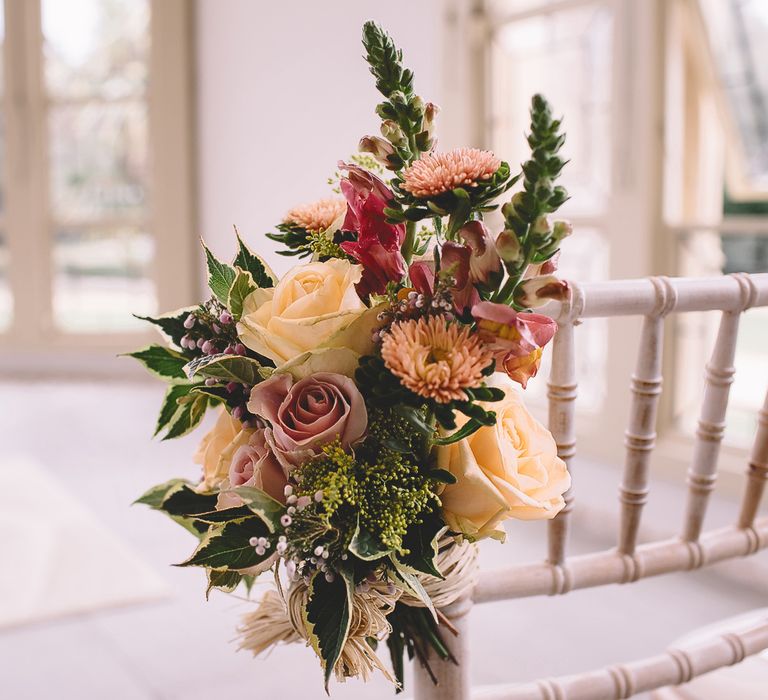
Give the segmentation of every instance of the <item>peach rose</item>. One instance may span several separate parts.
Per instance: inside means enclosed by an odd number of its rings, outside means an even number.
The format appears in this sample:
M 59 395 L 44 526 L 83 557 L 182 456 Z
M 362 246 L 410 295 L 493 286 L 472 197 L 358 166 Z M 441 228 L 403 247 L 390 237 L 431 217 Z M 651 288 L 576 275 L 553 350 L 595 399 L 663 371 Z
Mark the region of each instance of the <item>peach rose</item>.
M 235 453 L 238 448 L 248 443 L 254 431 L 243 427 L 242 423 L 234 418 L 222 407 L 221 412 L 214 426 L 203 438 L 193 458 L 196 463 L 201 465 L 203 470 L 203 478 L 199 488 L 205 491 L 211 490 L 218 487 L 227 476 Z
M 500 522 L 509 518 L 528 520 L 553 518 L 565 505 L 563 495 L 570 486 L 571 480 L 565 464 L 557 455 L 556 445 L 551 433 L 528 413 L 511 379 L 504 374 L 495 373 L 488 384 L 504 389 L 506 396 L 502 401 L 484 404 L 485 408 L 496 411 L 497 425 L 483 427 L 466 439 L 454 444 L 437 448 L 438 466 L 451 472 L 457 479 L 457 483 L 446 486 L 441 495 L 444 519 L 451 529 L 473 539 L 489 536 L 502 540 L 505 534 Z
M 257 289 L 245 299 L 242 317 L 236 328 L 241 341 L 250 349 L 275 361 L 278 366 L 306 352 L 328 347 L 344 347 L 346 339 L 340 334 L 368 310 L 354 289 L 362 274 L 362 268 L 345 260 L 332 259 L 325 262 L 317 262 L 296 266 L 283 277 L 275 288 Z
M 266 442 L 264 429 L 257 429 L 252 434 L 247 444 L 241 446 L 235 451 L 230 464 L 227 479 L 221 483 L 222 492 L 219 496 L 217 506 L 220 509 L 232 508 L 242 505 L 242 500 L 237 494 L 227 491 L 233 488 L 244 486 L 259 488 L 278 501 L 285 502 L 284 490 L 287 480 L 285 472 Z

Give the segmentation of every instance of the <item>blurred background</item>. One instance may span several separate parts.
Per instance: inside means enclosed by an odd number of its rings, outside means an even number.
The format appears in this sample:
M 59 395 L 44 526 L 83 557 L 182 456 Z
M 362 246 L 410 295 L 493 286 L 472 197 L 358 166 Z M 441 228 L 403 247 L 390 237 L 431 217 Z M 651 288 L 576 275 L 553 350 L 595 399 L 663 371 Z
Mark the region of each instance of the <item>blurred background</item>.
M 196 477 L 194 435 L 172 444 L 149 441 L 163 389 L 119 354 L 155 340 L 132 314 L 151 315 L 199 302 L 205 286 L 198 237 L 223 258 L 234 252 L 233 226 L 280 274 L 290 265 L 264 236 L 290 207 L 325 196 L 337 162 L 353 153 L 361 135 L 377 132 L 376 93 L 361 54 L 362 21 L 375 18 L 392 33 L 416 75 L 416 92 L 442 106 L 437 128 L 440 149 L 462 144 L 490 148 L 514 165 L 524 160 L 528 102 L 535 91 L 547 95 L 568 133 L 564 182 L 573 197 L 562 210 L 576 231 L 563 245 L 561 275 L 579 282 L 665 274 L 696 276 L 768 271 L 768 0 L 396 0 L 281 0 L 0 0 L 0 479 L 0 698 L 65 698 L 201 698 L 216 693 L 274 691 L 286 698 L 322 696 L 314 656 L 302 648 L 281 648 L 266 662 L 235 653 L 234 627 L 248 603 L 215 595 L 205 604 L 201 572 L 168 568 L 191 550 L 190 536 L 156 514 L 128 506 L 149 485 L 177 476 Z M 649 654 L 689 628 L 766 603 L 768 563 L 764 554 L 749 563 L 639 584 L 632 592 L 611 588 L 565 598 L 500 604 L 474 613 L 475 680 L 489 682 L 558 674 Z M 619 320 L 585 323 L 577 333 L 579 373 L 576 552 L 611 543 L 603 520 L 617 511 L 616 496 L 638 324 Z M 717 314 L 691 314 L 667 325 L 664 390 L 653 469 L 659 484 L 644 521 L 648 538 L 675 526 L 663 518 L 679 501 L 702 390 L 703 369 L 717 325 Z M 759 408 L 768 386 L 768 310 L 751 310 L 742 322 L 716 501 L 708 525 L 732 520 Z M 508 547 L 483 546 L 484 564 L 542 558 L 543 528 L 511 527 Z M 608 639 L 624 615 L 627 594 L 642 630 L 619 643 Z M 392 690 L 379 680 L 364 691 L 355 683 L 334 689 L 334 697 L 389 697 Z M 545 415 L 545 380 L 538 380 L 527 391 L 533 409 Z M 542 646 L 528 642 L 533 627 Z

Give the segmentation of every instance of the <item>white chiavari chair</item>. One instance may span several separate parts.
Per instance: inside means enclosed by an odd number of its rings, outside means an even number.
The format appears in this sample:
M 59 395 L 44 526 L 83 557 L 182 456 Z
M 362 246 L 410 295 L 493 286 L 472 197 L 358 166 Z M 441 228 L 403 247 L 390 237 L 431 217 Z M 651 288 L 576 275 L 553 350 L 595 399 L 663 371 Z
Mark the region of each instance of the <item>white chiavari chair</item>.
M 717 474 L 719 450 L 723 435 L 740 318 L 746 309 L 768 305 L 768 274 L 739 274 L 709 279 L 655 277 L 646 279 L 574 285 L 571 301 L 548 311 L 561 326 L 553 342 L 552 366 L 548 384 L 549 424 L 561 456 L 571 467 L 576 445 L 574 417 L 577 392 L 575 326 L 584 319 L 632 316 L 643 318 L 635 371 L 631 380 L 631 402 L 629 424 L 625 436 L 626 453 L 620 491 L 621 509 L 616 548 L 571 557 L 567 556 L 566 547 L 573 496 L 567 493 L 565 510 L 549 524 L 547 560 L 543 562 L 482 572 L 472 595 L 458 601 L 444 611 L 461 633 L 448 641 L 460 664 L 433 662 L 439 684 L 435 686 L 425 672 L 416 665 L 414 684 L 416 700 L 610 700 L 630 697 L 638 693 L 684 684 L 705 673 L 735 664 L 768 648 L 768 611 L 736 627 L 649 658 L 567 677 L 470 690 L 469 682 L 470 657 L 467 632 L 472 605 L 539 595 L 561 595 L 579 589 L 612 584 L 627 584 L 666 573 L 690 571 L 728 559 L 751 555 L 768 546 L 768 516 L 757 517 L 768 474 L 768 399 L 759 414 L 758 429 L 749 462 L 741 510 L 735 525 L 703 532 L 704 517 Z M 649 491 L 649 467 L 656 436 L 656 416 L 660 397 L 664 319 L 668 314 L 720 310 L 719 332 L 705 372 L 705 390 L 689 468 L 682 528 L 679 537 L 637 545 L 638 530 Z M 768 363 L 768 332 L 765 328 L 765 359 Z M 762 697 L 768 698 L 768 675 Z M 578 489 L 579 475 L 574 473 L 574 484 Z

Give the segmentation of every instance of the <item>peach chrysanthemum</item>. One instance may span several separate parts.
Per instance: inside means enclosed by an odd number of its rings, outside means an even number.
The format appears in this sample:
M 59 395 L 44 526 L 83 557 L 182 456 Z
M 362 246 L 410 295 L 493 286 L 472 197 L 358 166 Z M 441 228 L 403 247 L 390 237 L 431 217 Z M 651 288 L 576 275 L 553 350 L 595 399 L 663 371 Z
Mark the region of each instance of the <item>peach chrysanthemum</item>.
M 296 225 L 308 231 L 317 232 L 325 230 L 346 210 L 346 200 L 335 198 L 327 198 L 308 204 L 292 208 L 285 216 L 283 220 L 284 223 Z
M 390 371 L 401 379 L 403 385 L 420 396 L 433 399 L 439 403 L 447 403 L 453 400 L 468 400 L 464 389 L 478 387 L 483 379 L 482 370 L 490 364 L 493 356 L 476 335 L 470 335 L 469 327 L 450 322 L 439 316 L 432 316 L 427 319 L 409 320 L 394 323 L 383 337 L 381 351 L 383 360 Z
M 492 152 L 473 148 L 461 147 L 442 153 L 434 153 L 423 155 L 404 171 L 404 182 L 402 187 L 416 197 L 425 198 L 435 196 L 461 186 L 476 187 L 481 181 L 489 179 L 499 169 L 501 162 Z

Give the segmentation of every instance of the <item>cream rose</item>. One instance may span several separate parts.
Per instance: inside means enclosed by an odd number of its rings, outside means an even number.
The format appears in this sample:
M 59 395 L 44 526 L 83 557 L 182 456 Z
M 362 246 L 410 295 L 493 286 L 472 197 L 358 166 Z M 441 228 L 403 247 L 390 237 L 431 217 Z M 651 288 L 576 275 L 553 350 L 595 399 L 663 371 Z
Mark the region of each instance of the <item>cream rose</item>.
M 456 483 L 445 487 L 441 495 L 444 519 L 450 528 L 471 538 L 491 536 L 502 540 L 505 534 L 500 522 L 508 518 L 528 520 L 553 518 L 565 505 L 563 495 L 570 486 L 571 480 L 565 464 L 557 455 L 556 445 L 551 433 L 528 413 L 511 379 L 504 374 L 496 373 L 489 383 L 506 391 L 504 400 L 484 405 L 497 413 L 497 425 L 483 427 L 466 439 L 452 445 L 437 448 L 438 466 L 451 472 L 457 479 Z
M 345 260 L 333 259 L 328 261 L 299 265 L 288 272 L 274 288 L 258 289 L 246 298 L 241 319 L 237 326 L 238 336 L 247 347 L 273 360 L 279 365 L 298 357 L 304 353 L 322 348 L 343 347 L 346 340 L 342 332 L 368 310 L 354 288 L 361 278 L 362 268 Z
M 205 491 L 217 488 L 228 475 L 231 464 L 236 451 L 243 445 L 247 445 L 254 431 L 243 427 L 241 422 L 233 418 L 223 407 L 218 419 L 214 426 L 203 438 L 194 456 L 194 461 L 202 466 L 203 478 L 199 488 Z

